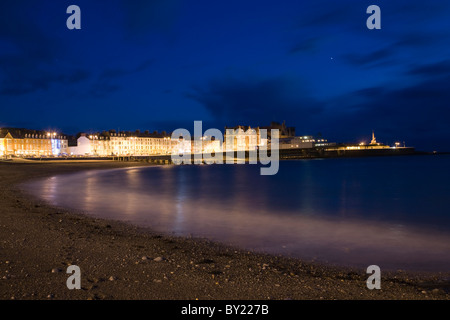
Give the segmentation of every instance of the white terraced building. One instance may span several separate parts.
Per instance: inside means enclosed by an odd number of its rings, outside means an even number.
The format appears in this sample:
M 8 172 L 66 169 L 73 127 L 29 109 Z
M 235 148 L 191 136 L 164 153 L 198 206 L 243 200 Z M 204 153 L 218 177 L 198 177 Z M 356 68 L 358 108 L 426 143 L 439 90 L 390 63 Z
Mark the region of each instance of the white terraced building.
M 170 137 L 161 135 L 147 136 L 139 134 L 127 133 L 110 133 L 106 134 L 81 134 L 77 141 L 77 146 L 70 147 L 70 151 L 72 155 L 89 156 L 138 156 L 161 155 L 171 154 L 173 148 L 178 145 L 178 141 L 172 141 Z

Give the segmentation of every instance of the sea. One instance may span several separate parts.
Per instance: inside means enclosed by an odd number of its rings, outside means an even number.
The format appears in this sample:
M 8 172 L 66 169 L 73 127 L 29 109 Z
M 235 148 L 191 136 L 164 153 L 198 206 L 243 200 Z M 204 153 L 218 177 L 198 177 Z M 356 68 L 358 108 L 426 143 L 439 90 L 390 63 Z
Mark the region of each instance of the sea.
M 154 231 L 171 235 L 204 238 L 252 251 L 299 258 L 308 261 L 340 266 L 363 268 L 372 265 L 377 265 L 383 270 L 398 270 L 450 272 L 450 155 L 407 156 L 347 158 L 281 161 L 278 173 L 272 176 L 260 175 L 261 164 L 168 165 L 87 171 L 50 177 L 25 184 L 23 188 L 53 205 L 74 209 L 95 217 L 119 220 L 150 228 Z

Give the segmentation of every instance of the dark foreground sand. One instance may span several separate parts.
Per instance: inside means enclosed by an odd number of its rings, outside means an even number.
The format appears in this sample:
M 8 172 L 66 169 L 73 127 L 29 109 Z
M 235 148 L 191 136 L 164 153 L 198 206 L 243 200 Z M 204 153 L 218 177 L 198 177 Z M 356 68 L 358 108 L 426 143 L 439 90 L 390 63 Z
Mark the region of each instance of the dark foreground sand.
M 92 218 L 61 208 L 51 207 L 19 190 L 16 184 L 31 179 L 75 171 L 144 164 L 102 162 L 78 163 L 4 163 L 0 164 L 0 299 L 201 299 L 416 299 L 449 299 L 450 274 L 414 274 L 402 272 L 382 273 L 382 290 L 367 290 L 365 270 L 338 268 L 308 263 L 294 259 L 247 252 L 201 239 L 191 239 L 167 236 L 123 223 Z M 82 290 L 69 290 L 66 286 L 66 268 L 73 263 L 81 268 Z

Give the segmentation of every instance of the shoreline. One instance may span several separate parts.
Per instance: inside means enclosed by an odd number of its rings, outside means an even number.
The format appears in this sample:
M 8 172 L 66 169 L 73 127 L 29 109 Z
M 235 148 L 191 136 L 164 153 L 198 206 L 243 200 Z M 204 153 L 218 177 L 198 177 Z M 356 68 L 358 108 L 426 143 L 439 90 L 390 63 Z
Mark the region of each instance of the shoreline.
M 337 267 L 301 261 L 297 259 L 242 250 L 204 239 L 173 236 L 157 233 L 148 228 L 138 227 L 124 222 L 95 218 L 66 209 L 51 206 L 38 199 L 32 197 L 18 187 L 20 183 L 57 174 L 74 173 L 83 170 L 108 169 L 150 165 L 146 163 L 132 162 L 92 161 L 47 161 L 39 163 L 32 161 L 0 162 L 0 299 L 110 299 L 193 300 L 198 299 L 231 300 L 340 299 L 450 299 L 450 274 L 410 272 L 403 271 L 382 273 L 382 290 L 370 290 L 366 288 L 367 275 L 365 271 L 347 267 Z M 81 268 L 81 290 L 69 290 L 66 286 L 66 268 L 73 263 Z

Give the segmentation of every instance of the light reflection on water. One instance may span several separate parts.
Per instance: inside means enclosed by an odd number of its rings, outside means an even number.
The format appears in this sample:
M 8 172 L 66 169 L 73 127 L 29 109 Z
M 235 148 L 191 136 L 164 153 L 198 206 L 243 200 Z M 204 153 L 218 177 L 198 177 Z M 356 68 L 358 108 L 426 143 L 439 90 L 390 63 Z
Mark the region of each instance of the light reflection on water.
M 359 159 L 282 162 L 279 174 L 272 177 L 259 175 L 259 167 L 246 165 L 210 166 L 170 166 L 92 171 L 54 177 L 28 184 L 29 190 L 56 205 L 80 209 L 96 216 L 128 221 L 163 232 L 204 237 L 255 250 L 339 264 L 364 267 L 375 263 L 385 269 L 406 269 L 450 271 L 450 234 L 448 210 L 448 183 L 431 183 L 429 179 L 446 179 L 445 173 L 432 174 L 442 166 L 447 166 L 448 158 L 426 166 L 419 161 L 436 161 L 425 158 L 402 157 L 390 159 Z M 419 164 L 430 170 L 427 175 L 416 171 Z

